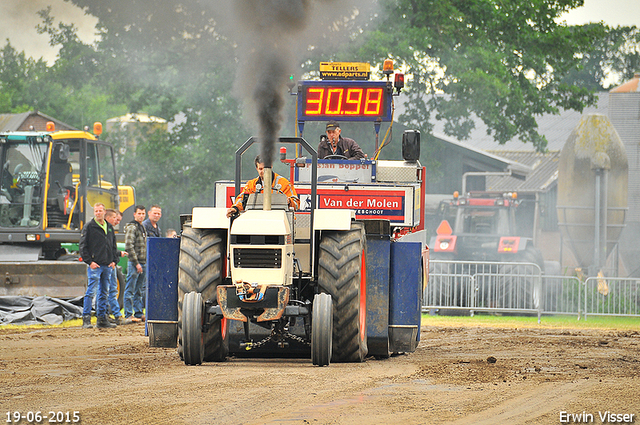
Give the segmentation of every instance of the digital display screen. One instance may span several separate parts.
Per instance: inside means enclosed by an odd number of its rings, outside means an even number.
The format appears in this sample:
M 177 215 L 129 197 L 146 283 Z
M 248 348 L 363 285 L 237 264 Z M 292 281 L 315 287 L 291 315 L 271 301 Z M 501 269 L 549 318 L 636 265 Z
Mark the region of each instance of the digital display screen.
M 329 120 L 346 121 L 391 121 L 391 106 L 392 92 L 388 89 L 387 82 L 381 81 L 301 81 L 298 85 L 298 121 L 325 121 Z

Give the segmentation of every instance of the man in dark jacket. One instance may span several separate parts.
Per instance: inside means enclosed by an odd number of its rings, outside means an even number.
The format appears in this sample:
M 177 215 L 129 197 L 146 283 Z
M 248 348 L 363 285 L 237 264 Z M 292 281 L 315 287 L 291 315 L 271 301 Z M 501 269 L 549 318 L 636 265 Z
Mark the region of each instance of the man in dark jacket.
M 148 212 L 148 218 L 141 223 L 145 228 L 146 233 L 148 237 L 161 237 L 162 233 L 160 228 L 158 222 L 162 215 L 162 211 L 159 205 L 154 204 L 150 208 Z
M 114 229 L 105 219 L 106 210 L 104 204 L 97 202 L 94 206 L 94 218 L 86 224 L 82 231 L 79 246 L 80 253 L 84 262 L 88 264 L 88 284 L 83 305 L 83 328 L 91 328 L 91 312 L 94 293 L 98 292 L 96 307 L 97 328 L 111 328 L 116 326 L 107 320 L 107 300 L 110 278 L 118 258 L 118 254 Z
M 353 139 L 341 137 L 341 130 L 337 121 L 333 120 L 327 123 L 326 128 L 327 137 L 323 137 L 318 147 L 318 158 L 323 159 L 331 155 L 344 156 L 348 160 L 365 158 L 365 154 L 359 146 Z

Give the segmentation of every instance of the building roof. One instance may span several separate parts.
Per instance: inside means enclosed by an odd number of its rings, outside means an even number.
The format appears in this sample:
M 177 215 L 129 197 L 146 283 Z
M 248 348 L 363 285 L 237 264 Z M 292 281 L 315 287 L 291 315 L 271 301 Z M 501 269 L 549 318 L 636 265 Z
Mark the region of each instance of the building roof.
M 614 88 L 609 91 L 611 93 L 629 93 L 640 92 L 640 73 L 635 73 L 634 78 L 626 82 L 621 85 Z
M 486 188 L 490 191 L 506 191 L 533 192 L 546 191 L 553 187 L 557 182 L 558 170 L 558 162 L 560 155 L 560 151 L 550 151 L 546 153 L 539 153 L 532 151 L 527 152 L 521 151 L 492 151 L 492 152 L 512 161 L 529 166 L 532 170 L 524 181 L 513 177 L 499 177 L 491 176 L 486 178 Z
M 441 133 L 434 132 L 433 136 L 451 147 L 464 150 L 467 156 L 474 158 L 478 161 L 492 167 L 496 170 L 511 170 L 514 175 L 523 177 L 529 174 L 533 170 L 528 164 L 511 159 L 500 154 L 500 152 L 492 151 L 486 151 L 479 149 L 474 146 Z
M 24 130 L 29 130 L 29 128 L 23 128 L 26 121 L 33 117 L 41 118 L 42 122 L 51 121 L 55 123 L 56 129 L 63 130 L 76 130 L 78 129 L 59 120 L 37 111 L 28 111 L 28 112 L 13 114 L 0 114 L 0 131 L 2 132 Z M 37 130 L 44 130 L 44 128 L 36 129 Z
M 547 154 L 537 153 L 531 143 L 524 143 L 517 137 L 501 145 L 491 135 L 487 134 L 487 126 L 477 116 L 472 115 L 475 126 L 470 133 L 469 138 L 463 141 L 444 135 L 444 122 L 434 120 L 434 136 L 451 144 L 465 148 L 477 154 L 484 153 L 494 158 L 499 158 L 506 163 L 513 164 L 512 169 L 530 169 L 525 181 L 514 177 L 487 177 L 486 182 L 487 190 L 531 192 L 546 191 L 554 186 L 557 180 L 557 166 L 560 153 L 570 135 L 579 122 L 583 115 L 596 113 L 608 116 L 609 110 L 609 92 L 597 92 L 594 106 L 587 107 L 581 112 L 570 110 L 561 110 L 558 115 L 546 114 L 537 118 L 538 132 L 547 138 Z M 399 114 L 403 112 L 404 108 L 402 102 L 405 98 L 401 95 L 396 105 L 396 109 Z M 610 92 L 625 87 L 627 83 Z
M 31 112 L 25 112 L 27 113 L 13 114 L 0 114 L 0 132 L 17 131 L 25 120 L 30 116 Z
M 600 92 L 596 94 L 597 101 L 594 106 L 585 108 L 582 112 L 571 110 L 561 110 L 558 115 L 546 114 L 537 118 L 538 132 L 547 138 L 547 149 L 551 151 L 558 151 L 562 149 L 566 141 L 573 130 L 578 124 L 582 116 L 586 114 L 599 113 L 599 114 L 608 115 L 609 102 L 609 92 Z M 478 149 L 495 152 L 500 151 L 533 151 L 534 148 L 531 143 L 526 143 L 516 137 L 502 145 L 497 142 L 491 135 L 487 134 L 487 127 L 482 120 L 473 115 L 475 127 L 471 132 L 469 137 L 464 142 Z M 444 128 L 444 122 L 436 120 L 435 125 L 434 132 L 442 132 Z
M 557 151 L 561 150 L 572 131 L 578 124 L 582 115 L 597 113 L 608 116 L 609 104 L 609 92 L 597 92 L 596 97 L 596 102 L 594 106 L 587 107 L 581 112 L 570 110 L 561 110 L 558 115 L 546 114 L 537 118 L 538 132 L 548 140 L 547 149 L 551 151 Z M 471 130 L 469 137 L 463 141 L 464 144 L 483 151 L 533 151 L 534 148 L 531 143 L 525 143 L 517 137 L 501 145 L 491 135 L 487 134 L 487 127 L 477 115 L 472 114 L 471 118 L 474 122 L 475 128 Z M 432 120 L 434 125 L 433 134 L 444 134 L 444 121 L 437 121 L 434 116 Z M 407 98 L 400 94 L 395 105 L 397 115 L 404 113 L 403 101 Z

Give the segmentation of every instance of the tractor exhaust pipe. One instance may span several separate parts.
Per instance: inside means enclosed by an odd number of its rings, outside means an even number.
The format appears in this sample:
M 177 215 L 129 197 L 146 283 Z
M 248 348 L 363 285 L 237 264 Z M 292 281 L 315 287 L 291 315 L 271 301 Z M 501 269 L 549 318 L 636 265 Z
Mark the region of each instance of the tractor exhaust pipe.
M 272 192 L 271 187 L 272 189 L 272 168 L 265 167 L 264 171 L 264 175 L 263 206 L 263 211 L 271 211 Z

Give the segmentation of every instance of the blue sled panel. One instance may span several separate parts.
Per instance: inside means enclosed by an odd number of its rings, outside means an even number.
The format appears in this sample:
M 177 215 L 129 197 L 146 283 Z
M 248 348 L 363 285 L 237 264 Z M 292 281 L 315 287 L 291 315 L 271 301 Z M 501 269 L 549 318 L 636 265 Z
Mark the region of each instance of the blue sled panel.
M 389 356 L 389 333 L 388 329 L 389 319 L 389 273 L 390 239 L 388 235 L 367 235 L 366 272 L 367 330 L 368 354 L 384 358 Z
M 178 292 L 178 276 L 180 245 L 180 238 L 147 238 L 147 268 L 146 323 L 150 346 L 169 347 L 175 347 L 177 343 L 177 334 L 178 312 L 177 306 Z
M 396 242 L 391 244 L 390 290 L 389 329 L 390 350 L 392 353 L 409 352 L 415 351 L 420 337 L 421 313 L 422 271 L 421 242 Z

